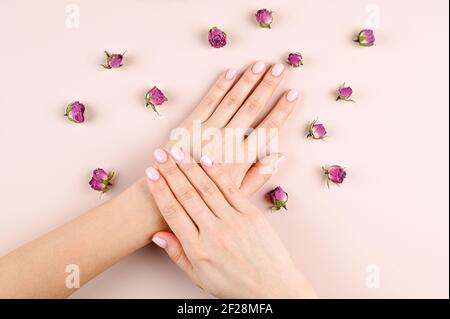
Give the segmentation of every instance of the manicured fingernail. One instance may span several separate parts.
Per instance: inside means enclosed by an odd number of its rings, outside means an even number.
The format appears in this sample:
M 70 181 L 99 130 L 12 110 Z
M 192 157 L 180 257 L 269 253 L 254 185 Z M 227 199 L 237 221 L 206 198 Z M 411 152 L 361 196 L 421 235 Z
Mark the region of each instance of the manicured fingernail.
M 156 149 L 153 154 L 155 158 L 158 162 L 163 163 L 167 161 L 167 155 L 165 151 L 161 149 Z
M 277 77 L 281 75 L 284 69 L 284 66 L 281 64 L 277 64 L 273 66 L 271 73 L 273 76 Z
M 152 238 L 152 240 L 155 244 L 161 248 L 165 249 L 167 246 L 167 242 L 163 239 L 159 237 L 156 236 Z
M 226 73 L 225 78 L 226 80 L 230 80 L 234 79 L 237 73 L 237 70 L 233 69 L 229 69 Z
M 252 72 L 256 74 L 258 74 L 262 72 L 265 67 L 265 64 L 263 62 L 259 61 L 255 63 L 252 68 Z
M 184 159 L 184 154 L 180 147 L 173 147 L 170 152 L 172 156 L 175 160 L 175 161 L 180 162 Z
M 205 154 L 206 155 L 203 155 L 200 159 L 201 163 L 205 166 L 208 167 L 212 167 L 213 164 L 211 159 Z
M 149 179 L 153 181 L 157 181 L 159 179 L 160 175 L 158 171 L 154 168 L 152 167 L 148 167 L 145 172 Z
M 286 97 L 286 99 L 290 102 L 292 102 L 296 100 L 298 96 L 298 91 L 297 91 L 293 89 L 291 89 L 288 93 Z

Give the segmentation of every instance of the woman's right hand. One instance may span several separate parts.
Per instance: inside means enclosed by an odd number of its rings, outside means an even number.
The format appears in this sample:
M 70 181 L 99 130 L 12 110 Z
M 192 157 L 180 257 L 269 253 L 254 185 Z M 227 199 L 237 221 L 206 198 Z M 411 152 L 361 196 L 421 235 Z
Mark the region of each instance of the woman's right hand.
M 201 165 L 195 163 L 189 155 L 178 148 L 173 148 L 169 154 L 161 148 L 154 153 L 157 163 L 146 170 L 148 186 L 165 220 L 173 232 L 157 232 L 152 239 L 156 244 L 165 249 L 173 261 L 199 286 L 213 295 L 224 298 L 315 298 L 315 292 L 296 268 L 284 245 L 274 231 L 261 211 L 252 204 L 223 170 L 221 165 L 216 164 L 205 154 L 201 159 Z

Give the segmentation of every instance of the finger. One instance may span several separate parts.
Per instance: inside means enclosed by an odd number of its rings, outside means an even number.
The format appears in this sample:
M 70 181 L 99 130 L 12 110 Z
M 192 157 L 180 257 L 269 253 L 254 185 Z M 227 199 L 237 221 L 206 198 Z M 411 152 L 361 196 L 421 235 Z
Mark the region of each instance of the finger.
M 266 67 L 264 63 L 260 61 L 258 61 L 248 68 L 237 82 L 220 103 L 219 105 L 207 122 L 208 127 L 216 127 L 221 128 L 226 126 L 233 116 L 238 110 L 254 88 L 261 79 L 264 74 Z
M 161 214 L 168 225 L 178 238 L 184 242 L 190 242 L 198 235 L 198 231 L 193 222 L 179 203 L 173 194 L 165 180 L 160 175 L 158 171 L 153 166 L 146 169 L 147 180 L 147 184 L 161 213 Z
M 251 195 L 260 189 L 271 177 L 277 170 L 279 165 L 285 158 L 284 154 L 279 153 L 275 153 L 265 157 L 263 159 L 259 160 L 253 165 L 250 168 L 247 172 L 241 184 L 240 189 L 245 195 Z
M 179 268 L 185 272 L 191 277 L 193 277 L 193 269 L 192 265 L 186 255 L 180 242 L 175 235 L 169 232 L 158 232 L 153 236 L 152 240 L 155 244 L 161 248 L 165 249 L 165 250 L 171 259 Z
M 226 199 L 238 212 L 242 212 L 253 211 L 254 207 L 238 188 L 228 175 L 222 170 L 221 165 L 212 162 L 212 161 L 207 155 L 203 155 L 200 160 L 202 167 L 207 174 L 211 179 L 218 187 Z
M 211 115 L 217 107 L 227 93 L 236 81 L 237 77 L 237 70 L 233 69 L 228 69 L 227 71 L 222 73 L 212 86 L 207 93 L 203 98 L 195 109 L 186 120 L 182 123 L 181 127 L 191 127 L 193 120 L 199 120 L 202 122 L 206 121 Z
M 173 147 L 170 152 L 172 156 L 177 162 L 178 166 L 180 169 L 192 184 L 206 204 L 215 215 L 220 218 L 226 216 L 230 211 L 234 211 L 219 189 L 200 166 L 190 156 L 190 155 L 184 152 L 179 147 Z
M 259 124 L 256 128 L 245 140 L 245 150 L 246 154 L 252 154 L 254 157 L 260 151 L 266 148 L 273 138 L 278 136 L 279 129 L 281 129 L 291 114 L 298 100 L 298 91 L 291 89 L 283 94 L 276 104 L 269 113 Z M 250 163 L 257 158 L 249 158 Z M 256 151 L 248 148 L 253 148 L 257 147 Z M 261 142 L 261 137 L 265 138 Z
M 258 116 L 265 107 L 283 78 L 285 73 L 283 64 L 274 64 L 265 75 L 261 82 L 247 99 L 243 105 L 228 124 L 227 127 L 236 128 L 248 128 L 253 126 Z
M 167 153 L 163 149 L 159 149 L 154 152 L 154 156 L 157 162 L 157 167 L 161 174 L 164 178 L 175 196 L 181 205 L 189 215 L 194 222 L 199 228 L 204 227 L 210 223 L 212 223 L 215 216 L 210 210 L 192 185 L 186 177 L 181 171 L 173 159 L 167 155 Z

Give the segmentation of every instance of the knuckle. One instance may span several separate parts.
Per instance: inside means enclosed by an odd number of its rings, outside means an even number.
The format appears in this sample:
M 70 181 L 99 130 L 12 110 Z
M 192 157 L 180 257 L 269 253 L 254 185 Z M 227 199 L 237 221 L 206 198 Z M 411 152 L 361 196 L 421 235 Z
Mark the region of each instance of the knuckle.
M 212 183 L 209 182 L 204 184 L 200 187 L 201 194 L 205 197 L 212 197 L 217 194 L 216 193 L 217 190 L 216 189 Z
M 213 106 L 215 102 L 215 100 L 213 96 L 209 94 L 202 99 L 201 104 L 204 108 L 209 108 Z
M 252 73 L 248 72 L 245 72 L 241 78 L 240 81 L 246 86 L 253 86 L 256 80 Z
M 273 78 L 269 77 L 267 77 L 263 79 L 260 84 L 263 88 L 270 89 L 272 89 L 277 85 L 278 81 Z
M 186 162 L 188 163 L 183 163 L 182 165 L 183 169 L 186 173 L 190 173 L 194 171 L 195 171 L 196 166 L 198 165 L 192 162 Z
M 167 165 L 169 166 L 164 167 L 164 169 L 163 170 L 165 175 L 169 176 L 173 176 L 177 174 L 178 173 L 178 169 L 176 165 L 172 164 Z
M 202 263 L 205 262 L 209 262 L 211 259 L 210 254 L 209 254 L 199 245 L 196 246 L 191 249 L 190 254 L 195 261 L 198 262 Z
M 230 94 L 225 98 L 224 103 L 227 106 L 235 105 L 239 103 L 239 97 L 235 94 Z
M 167 205 L 161 209 L 161 213 L 167 218 L 172 218 L 176 216 L 179 210 L 178 207 L 174 204 L 169 204 Z
M 258 99 L 252 98 L 247 102 L 247 108 L 249 112 L 255 111 L 260 109 L 261 103 Z
M 220 80 L 216 82 L 215 89 L 221 93 L 226 92 L 228 90 L 229 86 L 228 82 L 227 82 Z
M 184 189 L 180 191 L 179 196 L 180 201 L 184 202 L 189 201 L 191 201 L 195 196 L 195 192 L 191 187 Z
M 265 126 L 268 128 L 278 128 L 281 124 L 281 122 L 279 118 L 274 116 L 269 116 L 265 122 Z
M 173 253 L 172 251 L 171 257 L 173 261 L 177 264 L 180 262 L 183 255 L 183 251 L 180 249 L 176 249 Z
M 155 188 L 156 192 L 161 193 L 167 192 L 168 191 L 168 187 L 165 183 L 159 182 L 161 183 L 157 183 Z
M 236 186 L 231 184 L 232 183 L 229 183 L 225 185 L 225 189 L 228 194 L 232 195 L 236 194 L 237 190 L 238 191 Z

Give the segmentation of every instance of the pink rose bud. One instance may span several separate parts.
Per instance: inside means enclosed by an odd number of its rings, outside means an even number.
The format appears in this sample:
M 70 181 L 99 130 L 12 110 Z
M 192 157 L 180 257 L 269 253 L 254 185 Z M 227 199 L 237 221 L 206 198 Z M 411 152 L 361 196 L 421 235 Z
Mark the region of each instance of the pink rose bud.
M 271 24 L 273 21 L 273 12 L 266 9 L 261 9 L 257 11 L 255 15 L 256 16 L 256 20 L 259 24 L 260 27 L 265 28 L 271 28 Z
M 275 210 L 279 210 L 282 208 L 287 209 L 286 204 L 288 200 L 288 194 L 279 186 L 278 186 L 267 194 L 270 201 L 273 206 L 272 209 Z
M 85 107 L 81 102 L 75 101 L 67 106 L 66 109 L 64 116 L 67 116 L 68 119 L 73 122 L 78 123 L 83 123 L 85 119 L 84 120 L 84 115 Z
M 288 57 L 288 64 L 294 67 L 298 67 L 301 65 L 303 65 L 302 59 L 303 59 L 301 54 L 297 52 L 293 53 L 290 53 Z
M 208 39 L 209 42 L 212 47 L 216 48 L 220 48 L 224 47 L 227 43 L 227 36 L 225 32 L 216 27 L 214 27 L 209 30 Z
M 342 100 L 350 102 L 355 102 L 349 98 L 352 96 L 353 91 L 351 87 L 345 86 L 345 83 L 338 88 L 338 96 L 335 101 Z
M 322 167 L 322 169 L 327 178 L 327 184 L 329 188 L 329 182 L 331 182 L 338 185 L 343 183 L 343 182 L 346 177 L 346 172 L 344 168 L 338 165 L 334 165 L 329 167 L 328 168 Z
M 145 97 L 147 107 L 149 106 L 158 114 L 159 114 L 156 108 L 156 106 L 160 106 L 161 105 L 168 100 L 165 96 L 162 91 L 155 86 L 153 88 L 149 90 Z
M 327 133 L 327 132 L 323 124 L 316 123 L 316 120 L 314 120 L 310 125 L 308 129 L 308 133 L 307 137 L 311 137 L 314 139 L 323 139 L 326 137 Z
M 359 45 L 367 47 L 373 46 L 375 43 L 375 38 L 373 30 L 369 29 L 365 29 L 361 31 L 360 31 L 355 42 L 357 42 L 360 44 Z
M 98 168 L 93 171 L 92 177 L 89 183 L 92 189 L 99 192 L 103 193 L 107 192 L 112 185 L 111 180 L 112 180 L 114 176 L 114 172 L 108 173 L 104 170 L 100 168 Z
M 106 64 L 102 64 L 102 66 L 106 69 L 116 68 L 120 68 L 122 65 L 122 63 L 125 52 L 122 54 L 110 54 L 109 52 L 105 51 L 106 57 Z

